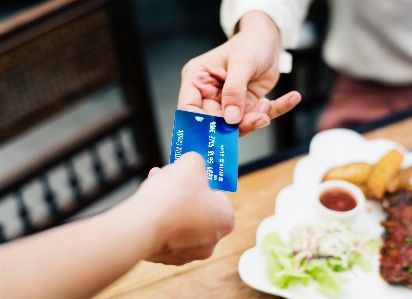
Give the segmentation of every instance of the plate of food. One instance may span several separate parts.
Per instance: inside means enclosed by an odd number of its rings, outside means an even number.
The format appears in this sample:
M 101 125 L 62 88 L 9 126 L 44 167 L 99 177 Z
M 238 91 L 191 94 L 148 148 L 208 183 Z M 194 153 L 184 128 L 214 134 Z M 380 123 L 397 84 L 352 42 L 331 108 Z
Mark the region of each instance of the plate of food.
M 312 139 L 308 155 L 297 162 L 293 176 L 293 183 L 280 191 L 276 199 L 275 213 L 261 222 L 256 233 L 256 246 L 245 251 L 239 260 L 238 271 L 241 278 L 247 285 L 260 291 L 290 299 L 345 298 L 358 299 L 411 298 L 412 294 L 412 154 L 397 143 L 388 139 L 365 140 L 359 133 L 345 129 L 333 129 L 319 133 Z M 341 204 L 346 196 L 346 206 Z

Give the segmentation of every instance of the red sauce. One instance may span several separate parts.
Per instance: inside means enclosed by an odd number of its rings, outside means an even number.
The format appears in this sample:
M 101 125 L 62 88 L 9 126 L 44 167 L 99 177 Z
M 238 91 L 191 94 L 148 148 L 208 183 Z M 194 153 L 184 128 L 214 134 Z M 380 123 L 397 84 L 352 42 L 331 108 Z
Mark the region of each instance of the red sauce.
M 320 198 L 320 202 L 326 207 L 332 210 L 337 211 L 348 211 L 353 209 L 356 207 L 357 203 L 353 196 L 346 192 L 342 190 L 338 189 L 330 189 L 321 194 Z

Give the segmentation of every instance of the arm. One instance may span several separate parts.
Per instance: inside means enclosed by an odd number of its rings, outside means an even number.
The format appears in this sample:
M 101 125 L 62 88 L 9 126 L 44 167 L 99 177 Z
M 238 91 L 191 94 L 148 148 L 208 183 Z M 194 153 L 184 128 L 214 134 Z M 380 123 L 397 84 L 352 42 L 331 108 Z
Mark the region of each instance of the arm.
M 240 19 L 248 13 L 254 11 L 264 12 L 276 24 L 280 31 L 281 49 L 293 49 L 297 47 L 299 42 L 300 27 L 305 18 L 308 11 L 308 7 L 312 0 L 222 0 L 220 15 L 221 26 L 225 33 L 229 38 L 233 36 L 236 31 L 236 26 Z
M 213 191 L 208 187 L 203 158 L 196 154 L 190 153 L 183 156 L 178 163 L 168 165 L 161 169 L 153 169 L 149 177 L 131 197 L 112 209 L 97 216 L 58 227 L 39 234 L 6 244 L 0 247 L 1 280 L 0 291 L 0 298 L 88 298 L 127 272 L 140 260 L 145 259 L 151 261 L 179 265 L 198 259 L 204 259 L 210 257 L 217 242 L 233 229 L 234 214 L 229 201 L 223 192 Z
M 293 91 L 274 101 L 266 100 L 265 95 L 271 91 L 279 79 L 278 59 L 281 52 L 281 31 L 270 15 L 262 10 L 252 10 L 254 4 L 276 5 L 280 1 L 227 1 L 222 4 L 222 16 L 232 13 L 229 9 L 233 8 L 233 13 L 229 23 L 233 25 L 229 40 L 220 46 L 188 62 L 182 70 L 182 83 L 180 91 L 178 109 L 223 116 L 228 123 L 239 123 L 241 136 L 245 135 L 269 124 L 270 120 L 287 112 L 297 105 L 301 98 L 299 93 Z M 247 9 L 236 9 L 243 4 Z M 234 24 L 238 24 L 238 31 L 234 29 Z M 241 17 L 240 22 L 236 18 L 239 14 Z

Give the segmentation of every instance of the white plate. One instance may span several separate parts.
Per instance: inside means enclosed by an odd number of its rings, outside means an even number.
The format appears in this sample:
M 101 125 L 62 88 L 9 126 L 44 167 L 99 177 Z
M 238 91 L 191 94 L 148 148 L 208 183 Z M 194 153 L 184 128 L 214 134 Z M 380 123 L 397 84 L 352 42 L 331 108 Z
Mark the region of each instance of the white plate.
M 258 227 L 256 235 L 256 246 L 244 252 L 239 261 L 238 271 L 241 278 L 248 286 L 263 292 L 291 299 L 315 299 L 332 298 L 319 293 L 316 289 L 316 282 L 311 282 L 307 287 L 300 284 L 291 285 L 286 289 L 281 289 L 270 284 L 267 278 L 266 260 L 261 245 L 262 240 L 267 233 L 277 231 L 282 239 L 287 242 L 289 237 L 289 232 L 292 227 L 305 222 L 310 222 L 316 219 L 315 211 L 310 199 L 326 171 L 332 167 L 353 162 L 361 162 L 376 163 L 388 150 L 396 148 L 403 152 L 405 156 L 402 167 L 412 165 L 412 153 L 408 153 L 405 149 L 398 144 L 388 139 L 376 139 L 369 142 L 357 133 L 346 129 L 334 129 L 319 133 L 311 141 L 309 155 L 301 159 L 297 164 L 294 171 L 293 184 L 288 186 L 281 190 L 276 199 L 275 214 L 263 220 Z M 412 290 L 405 287 L 388 285 L 379 275 L 379 253 L 373 257 L 371 271 L 365 271 L 355 266 L 352 270 L 341 273 L 344 277 L 349 278 L 349 282 L 343 285 L 339 293 L 334 298 L 366 299 L 364 298 L 383 299 L 393 298 L 400 299 L 412 298 Z M 385 216 L 378 203 L 371 201 L 367 201 L 365 210 L 353 225 L 354 229 L 367 230 L 373 236 L 380 237 L 384 231 L 380 223 Z

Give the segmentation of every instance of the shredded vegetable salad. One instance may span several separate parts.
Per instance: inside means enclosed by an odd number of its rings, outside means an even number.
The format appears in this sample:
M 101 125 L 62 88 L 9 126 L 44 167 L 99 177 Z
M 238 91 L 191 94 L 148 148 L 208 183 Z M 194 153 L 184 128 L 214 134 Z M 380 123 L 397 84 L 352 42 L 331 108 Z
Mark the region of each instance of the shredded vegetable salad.
M 299 281 L 305 285 L 313 280 L 317 282 L 319 291 L 327 295 L 335 295 L 346 281 L 338 273 L 352 268 L 355 264 L 368 271 L 371 267 L 370 260 L 372 255 L 376 253 L 381 245 L 379 240 L 372 239 L 367 233 L 353 230 L 352 228 L 339 222 L 328 222 L 326 223 L 317 223 L 301 225 L 294 228 L 290 233 L 290 242 L 287 244 L 281 240 L 277 232 L 270 233 L 264 238 L 263 243 L 264 249 L 267 254 L 267 258 L 270 282 L 280 288 L 287 288 L 292 281 Z

